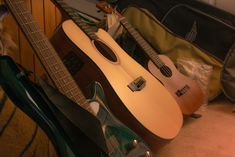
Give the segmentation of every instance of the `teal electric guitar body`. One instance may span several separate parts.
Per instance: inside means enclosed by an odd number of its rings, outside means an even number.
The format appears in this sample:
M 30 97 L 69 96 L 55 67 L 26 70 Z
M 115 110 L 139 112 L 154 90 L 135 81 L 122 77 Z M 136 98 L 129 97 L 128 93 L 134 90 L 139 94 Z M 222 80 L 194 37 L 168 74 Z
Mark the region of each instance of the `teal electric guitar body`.
M 42 128 L 49 138 L 54 145 L 55 149 L 57 153 L 58 157 L 68 157 L 73 155 L 78 157 L 78 154 L 74 155 L 70 149 L 69 150 L 68 144 L 65 137 L 61 133 L 62 128 L 57 125 L 52 117 L 52 112 L 47 112 L 47 116 L 43 111 L 48 104 L 48 102 L 45 97 L 42 96 L 30 80 L 26 76 L 17 66 L 11 58 L 7 56 L 0 56 L 0 85 L 7 95 L 17 107 L 18 107 L 26 114 L 31 118 Z M 48 111 L 48 107 L 47 110 Z

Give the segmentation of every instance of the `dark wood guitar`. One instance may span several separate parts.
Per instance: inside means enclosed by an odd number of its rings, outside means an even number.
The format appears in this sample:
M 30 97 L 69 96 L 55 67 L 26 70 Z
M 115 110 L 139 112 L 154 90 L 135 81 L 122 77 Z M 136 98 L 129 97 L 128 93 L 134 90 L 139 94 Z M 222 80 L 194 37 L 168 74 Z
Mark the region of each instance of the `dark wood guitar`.
M 151 46 L 141 35 L 128 21 L 128 20 L 119 13 L 112 8 L 107 2 L 103 1 L 102 1 L 98 3 L 97 2 L 97 7 L 103 10 L 107 13 L 113 13 L 117 14 L 120 18 L 120 22 L 133 38 L 137 43 L 144 51 L 148 56 L 150 60 L 147 67 L 149 71 L 153 74 L 153 76 L 160 80 L 167 89 L 174 97 L 179 105 L 184 115 L 190 115 L 196 111 L 203 103 L 203 100 L 204 96 L 202 91 L 198 84 L 197 85 L 196 81 L 189 78 L 179 72 L 176 68 L 173 62 L 167 56 L 163 55 L 159 55 Z
M 123 118 L 122 114 L 127 111 L 132 117 L 130 121 L 134 127 L 140 125 L 154 135 L 166 139 L 171 139 L 177 135 L 182 125 L 182 114 L 178 105 L 174 99 L 161 83 L 157 80 L 145 69 L 124 52 L 121 48 L 112 38 L 107 32 L 102 29 L 98 29 L 98 31 L 92 30 L 90 26 L 85 23 L 82 18 L 78 15 L 76 10 L 67 5 L 65 1 L 59 0 L 53 1 L 74 20 L 63 21 L 61 31 L 68 41 L 81 50 L 75 52 L 76 56 L 81 53 L 85 54 L 87 58 L 90 58 L 99 69 L 113 89 L 107 92 L 115 92 L 121 100 L 122 104 L 118 104 L 117 108 L 123 107 L 124 109 L 118 112 L 119 116 Z
M 108 150 L 108 155 L 111 157 L 130 157 L 153 156 L 150 150 L 143 140 L 136 134 L 131 130 L 123 124 L 110 112 L 105 104 L 104 95 L 98 93 L 103 93 L 102 88 L 99 83 L 95 83 L 94 96 L 90 99 L 86 99 L 86 98 L 72 77 L 66 68 L 54 49 L 46 37 L 39 28 L 38 24 L 36 22 L 29 11 L 26 8 L 23 0 L 4 0 L 30 43 L 39 59 L 50 77 L 59 90 L 66 96 L 91 113 L 99 120 L 102 126 L 103 132 Z M 97 157 L 103 157 L 103 154 L 97 154 Z

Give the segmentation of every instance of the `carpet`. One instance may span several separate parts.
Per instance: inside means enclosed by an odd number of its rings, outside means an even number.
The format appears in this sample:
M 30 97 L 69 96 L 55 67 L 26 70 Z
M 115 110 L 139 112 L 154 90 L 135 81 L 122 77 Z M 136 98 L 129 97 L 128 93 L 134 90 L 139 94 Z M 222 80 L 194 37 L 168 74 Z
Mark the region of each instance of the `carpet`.
M 0 117 L 0 157 L 57 157 L 56 153 L 52 144 L 42 129 L 31 119 L 11 102 L 9 98 L 7 98 L 5 103 L 1 104 Z M 1 98 L 3 93 L 0 89 L 0 96 Z
M 226 101 L 224 97 L 221 97 L 216 100 L 210 103 L 205 109 L 198 112 L 203 116 L 199 119 L 187 118 L 185 119 L 183 127 L 177 137 L 159 149 L 157 146 L 153 149 L 157 157 L 235 157 L 235 113 L 231 111 L 233 111 L 234 106 L 231 102 Z

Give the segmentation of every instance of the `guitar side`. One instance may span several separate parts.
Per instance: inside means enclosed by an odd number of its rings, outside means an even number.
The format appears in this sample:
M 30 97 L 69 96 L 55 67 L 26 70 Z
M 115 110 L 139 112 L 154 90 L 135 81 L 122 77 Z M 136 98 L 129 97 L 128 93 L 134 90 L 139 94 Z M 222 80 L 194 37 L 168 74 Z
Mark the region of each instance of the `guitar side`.
M 101 84 L 97 82 L 93 82 L 91 86 L 92 86 L 93 92 L 92 90 L 93 96 L 89 101 L 89 103 L 91 107 L 96 114 L 96 116 L 99 120 L 101 124 L 104 131 L 104 135 L 106 140 L 106 144 L 108 148 L 110 153 L 109 153 L 111 157 L 114 157 L 118 155 L 122 156 L 139 157 L 144 156 L 148 157 L 152 157 L 153 155 L 147 146 L 140 137 L 118 120 L 110 111 L 108 107 L 104 104 L 106 99 Z M 126 147 L 129 146 L 129 148 Z
M 151 74 L 132 59 L 130 58 L 106 32 L 100 29 L 96 34 L 103 43 L 113 50 L 114 53 L 117 58 L 115 62 L 111 61 L 102 55 L 96 48 L 94 44 L 83 32 L 79 27 L 70 20 L 69 20 L 62 23 L 62 28 L 67 37 L 71 40 L 71 42 L 81 49 L 99 68 L 103 73 L 106 78 L 109 82 L 113 89 L 121 100 L 127 109 L 139 123 L 145 127 L 149 131 L 153 134 L 164 139 L 171 139 L 177 135 L 182 125 L 182 114 L 178 106 L 178 105 L 174 99 L 161 83 L 156 80 Z M 132 91 L 128 86 L 132 81 L 141 76 L 146 80 L 146 84 L 144 88 L 139 91 Z

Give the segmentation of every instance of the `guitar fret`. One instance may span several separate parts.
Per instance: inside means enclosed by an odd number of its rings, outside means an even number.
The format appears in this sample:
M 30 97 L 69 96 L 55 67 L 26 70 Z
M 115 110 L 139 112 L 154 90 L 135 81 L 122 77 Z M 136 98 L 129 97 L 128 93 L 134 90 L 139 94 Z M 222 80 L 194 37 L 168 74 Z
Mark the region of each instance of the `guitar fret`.
M 22 22 L 33 21 L 33 19 L 31 15 L 30 17 L 31 13 L 31 12 L 27 10 L 22 11 L 20 7 L 22 6 L 20 4 L 19 7 L 20 8 L 18 12 L 19 12 L 20 17 L 22 20 Z
M 21 11 L 20 10 L 19 15 L 22 15 L 22 19 L 24 19 L 28 21 L 28 17 L 25 17 L 31 12 L 27 11 Z
M 38 37 L 38 33 L 39 35 L 41 31 L 39 30 L 35 31 L 31 30 L 33 31 L 30 31 L 30 35 L 32 35 L 36 34 Z
M 136 39 L 136 37 L 141 38 L 136 31 L 132 28 L 130 28 L 130 32 Z
M 50 53 L 48 53 L 52 50 L 49 48 L 42 48 L 39 50 L 41 53 L 41 54 L 44 58 L 49 57 Z
M 152 49 L 147 45 L 146 44 L 142 44 L 142 46 L 144 50 L 145 51 L 149 51 L 150 53 L 151 54 Z M 152 56 L 153 55 L 151 55 L 151 56 Z
M 35 48 L 39 49 L 37 50 L 41 52 L 40 53 L 39 55 L 40 55 L 44 58 L 49 57 L 49 55 L 50 49 L 48 48 L 41 48 L 39 45 L 35 44 Z
M 73 84 L 67 84 L 69 85 L 65 86 L 62 87 L 64 91 L 68 91 L 72 89 L 73 88 Z
M 52 65 L 55 64 L 55 60 L 56 61 L 54 57 L 55 56 L 50 55 L 49 56 L 43 59 L 43 61 L 48 63 L 49 65 L 50 63 L 50 67 L 54 66 Z
M 16 2 L 12 3 L 14 5 L 19 7 L 15 7 L 15 9 L 19 14 L 23 12 L 30 12 L 27 10 L 23 8 L 25 7 L 21 7 L 23 6 L 21 5 L 25 3 L 22 1 L 17 1 L 19 2 L 15 1 Z
M 36 40 L 32 41 L 32 44 L 37 45 L 41 46 L 39 47 L 42 48 L 40 47 L 46 48 L 47 46 L 45 44 L 45 40 L 43 39 L 39 40 Z
M 40 32 L 42 31 L 37 31 L 39 32 L 28 33 L 28 35 L 33 39 L 31 40 L 36 40 L 34 41 L 39 40 L 43 40 L 43 37 L 42 37 Z M 40 49 L 40 48 L 39 47 L 39 49 Z
M 64 87 L 65 86 L 71 82 L 69 82 L 70 80 L 66 77 L 62 78 L 59 79 L 63 82 Z
M 64 91 L 64 87 L 63 89 L 64 85 L 64 82 L 62 81 L 63 80 L 57 77 L 54 78 L 56 78 L 56 82 L 55 80 L 57 86 L 58 86 L 59 89 L 63 91 L 63 93 L 65 93 L 69 98 L 73 98 L 72 97 L 71 95 L 67 95 L 67 91 Z
M 147 54 L 156 65 L 159 68 L 163 66 L 164 64 L 158 56 L 157 52 L 155 52 L 155 51 L 147 42 L 135 28 L 130 24 L 129 23 L 126 19 L 126 18 L 123 17 L 120 21 L 120 22 L 133 37 L 134 39 L 138 44 Z
M 79 17 L 77 11 L 76 13 L 76 9 L 74 9 L 69 6 L 64 2 L 60 0 L 56 0 L 56 1 L 59 5 L 73 20 L 87 35 L 90 39 L 95 40 L 98 38 L 94 32 L 92 31 L 91 27 L 87 24 Z
M 75 102 L 83 107 L 84 106 L 90 111 L 88 107 L 87 108 L 86 98 L 75 82 L 70 74 L 65 67 L 54 49 L 49 42 L 46 37 L 40 29 L 30 12 L 27 8 L 22 0 L 5 0 L 6 3 L 10 9 L 15 18 L 19 24 L 22 30 L 26 35 L 27 38 L 33 47 L 39 59 L 42 63 L 46 69 L 47 72 L 50 76 L 56 85 L 59 90 Z M 67 8 L 67 11 L 72 12 L 72 9 Z M 58 0 L 62 5 L 63 1 Z M 66 6 L 66 4 L 63 5 Z
M 62 67 L 61 69 L 59 65 L 55 63 L 54 64 L 52 63 L 48 63 L 50 64 L 50 68 L 52 72 L 53 70 L 55 75 L 59 75 L 59 78 L 65 76 L 64 71 L 63 73 Z

